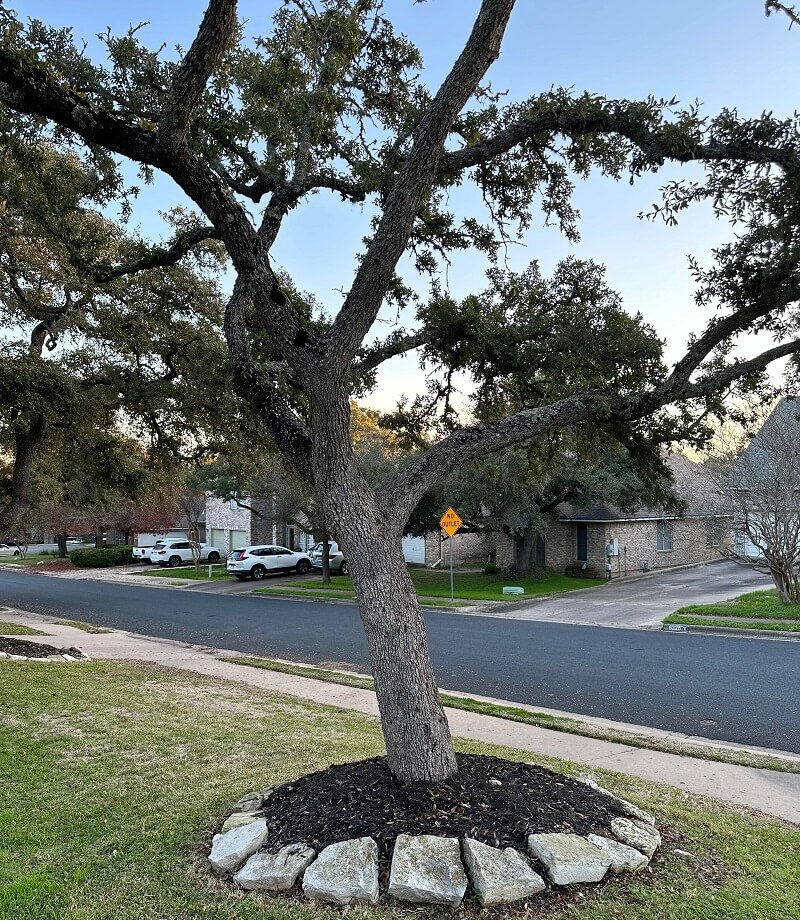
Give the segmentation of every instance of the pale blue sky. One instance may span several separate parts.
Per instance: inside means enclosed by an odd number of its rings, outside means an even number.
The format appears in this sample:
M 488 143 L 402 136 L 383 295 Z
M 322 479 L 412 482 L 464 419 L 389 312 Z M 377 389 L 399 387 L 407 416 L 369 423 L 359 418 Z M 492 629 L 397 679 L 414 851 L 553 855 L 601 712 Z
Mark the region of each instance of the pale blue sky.
M 763 0 L 664 0 L 646 3 L 629 0 L 518 1 L 500 56 L 489 75 L 495 89 L 508 89 L 510 100 L 523 98 L 559 85 L 612 97 L 677 96 L 685 105 L 699 99 L 706 113 L 713 114 L 723 107 L 734 107 L 749 117 L 770 109 L 777 115 L 790 115 L 797 105 L 800 31 L 789 32 L 785 18 L 763 16 Z M 554 229 L 535 222 L 524 242 L 510 251 L 510 266 L 520 269 L 531 259 L 538 258 L 546 272 L 569 253 L 606 263 L 610 285 L 620 291 L 628 310 L 640 310 L 667 341 L 667 356 L 675 360 L 689 332 L 700 329 L 706 317 L 694 306 L 686 259 L 689 252 L 706 259 L 712 246 L 730 236 L 730 229 L 716 222 L 706 210 L 697 207 L 683 217 L 678 228 L 637 220 L 637 214 L 658 199 L 658 187 L 669 179 L 691 174 L 691 168 L 668 166 L 661 175 L 638 182 L 634 187 L 597 178 L 579 187 L 575 199 L 583 215 L 581 243 L 573 246 Z M 276 261 L 332 311 L 352 278 L 353 257 L 368 226 L 368 211 L 345 207 L 336 197 L 319 195 L 291 215 L 274 250 Z M 13 0 L 9 3 L 20 15 L 40 18 L 53 25 L 73 25 L 77 37 L 88 39 L 108 26 L 117 33 L 134 23 L 148 21 L 147 44 L 188 45 L 205 8 L 205 0 L 142 0 L 128 5 L 87 0 Z M 426 62 L 425 82 L 435 88 L 460 50 L 479 5 L 478 0 L 430 0 L 418 5 L 409 0 L 386 0 L 386 12 L 420 46 Z M 414 357 L 392 363 L 383 374 L 373 403 L 385 408 L 404 392 L 411 394 L 421 381 Z M 482 262 L 473 255 L 457 257 L 447 279 L 456 297 L 483 287 Z M 154 212 L 169 205 L 174 187 L 163 181 L 143 194 L 135 218 L 145 233 L 155 232 Z M 268 30 L 274 0 L 243 0 L 239 8 L 251 34 Z

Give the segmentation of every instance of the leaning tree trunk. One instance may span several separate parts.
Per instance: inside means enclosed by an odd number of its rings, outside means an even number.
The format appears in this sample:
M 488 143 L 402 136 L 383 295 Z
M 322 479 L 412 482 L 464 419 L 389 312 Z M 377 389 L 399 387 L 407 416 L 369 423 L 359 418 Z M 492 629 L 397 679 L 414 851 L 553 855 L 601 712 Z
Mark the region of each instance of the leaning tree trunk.
M 10 501 L 0 511 L 0 532 L 12 532 L 33 506 L 33 490 L 32 481 L 33 469 L 37 454 L 45 438 L 47 431 L 47 423 L 43 416 L 37 416 L 26 426 L 20 426 L 15 433 L 14 461 L 11 478 Z
M 350 442 L 349 409 L 346 396 L 337 400 L 331 389 L 317 388 L 325 393 L 323 406 L 311 404 L 323 433 L 314 442 L 313 461 L 317 492 L 322 503 L 326 521 L 335 522 L 336 536 L 348 561 L 368 645 L 389 766 L 396 778 L 406 782 L 442 782 L 458 771 L 448 723 L 438 695 L 421 609 L 402 554 L 401 525 L 389 524 L 380 511 L 374 494 L 356 467 Z

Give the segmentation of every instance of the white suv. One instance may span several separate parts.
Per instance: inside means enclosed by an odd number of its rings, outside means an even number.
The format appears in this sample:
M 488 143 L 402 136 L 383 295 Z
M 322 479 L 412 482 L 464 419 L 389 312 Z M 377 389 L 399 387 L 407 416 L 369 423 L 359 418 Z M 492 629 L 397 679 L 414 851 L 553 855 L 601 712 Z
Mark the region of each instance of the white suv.
M 150 562 L 158 565 L 175 567 L 187 563 L 193 563 L 192 544 L 189 540 L 177 538 L 157 541 L 151 549 L 150 554 Z M 200 543 L 200 560 L 212 564 L 220 562 L 221 552 L 215 547 Z
M 300 574 L 307 574 L 311 569 L 311 562 L 308 555 L 302 552 L 293 552 L 285 547 L 274 545 L 255 545 L 231 551 L 227 559 L 227 572 L 242 580 L 249 576 L 257 580 L 263 579 L 269 572 L 285 572 L 296 571 Z

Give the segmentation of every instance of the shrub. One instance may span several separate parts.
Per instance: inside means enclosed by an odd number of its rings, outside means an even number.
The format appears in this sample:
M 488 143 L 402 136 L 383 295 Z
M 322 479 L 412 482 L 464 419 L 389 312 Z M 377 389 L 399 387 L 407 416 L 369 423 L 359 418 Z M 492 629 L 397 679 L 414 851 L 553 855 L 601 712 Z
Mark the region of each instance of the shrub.
M 493 562 L 488 562 L 483 564 L 483 570 L 484 574 L 489 575 L 494 575 L 499 574 L 501 570 L 499 566 Z
M 131 562 L 133 547 L 129 545 L 122 544 L 114 547 L 114 549 L 118 552 L 119 556 L 118 564 L 126 564 Z
M 123 563 L 130 558 L 131 547 L 110 546 L 112 547 L 82 549 L 74 550 L 68 555 L 73 564 L 79 567 L 109 567 Z

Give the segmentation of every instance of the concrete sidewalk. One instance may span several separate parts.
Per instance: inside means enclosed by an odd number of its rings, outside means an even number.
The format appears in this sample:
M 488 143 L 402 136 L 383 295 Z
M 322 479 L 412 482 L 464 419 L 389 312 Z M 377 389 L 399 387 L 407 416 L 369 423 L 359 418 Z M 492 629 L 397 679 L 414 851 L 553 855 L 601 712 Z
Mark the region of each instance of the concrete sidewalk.
M 537 727 L 447 707 L 446 711 L 453 736 L 506 746 L 569 760 L 586 766 L 618 771 L 716 798 L 735 805 L 746 806 L 800 826 L 800 774 L 745 767 L 656 751 Z M 186 644 L 119 631 L 97 634 L 86 633 L 72 627 L 56 625 L 51 618 L 17 610 L 4 609 L 0 614 L 3 619 L 42 629 L 48 636 L 24 638 L 58 646 L 76 645 L 95 659 L 146 661 L 277 692 L 305 700 L 357 711 L 376 719 L 378 715 L 376 699 L 371 691 L 232 664 L 220 659 L 241 653 Z M 670 737 L 674 742 L 676 735 L 604 721 L 605 726 Z M 798 762 L 800 758 L 785 753 L 784 758 Z M 696 744 L 687 743 L 687 751 L 697 751 Z M 571 716 L 580 721 L 593 721 L 581 716 Z M 734 746 L 714 743 L 717 748 Z

